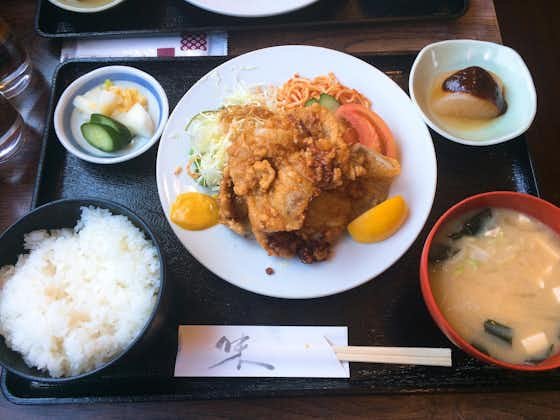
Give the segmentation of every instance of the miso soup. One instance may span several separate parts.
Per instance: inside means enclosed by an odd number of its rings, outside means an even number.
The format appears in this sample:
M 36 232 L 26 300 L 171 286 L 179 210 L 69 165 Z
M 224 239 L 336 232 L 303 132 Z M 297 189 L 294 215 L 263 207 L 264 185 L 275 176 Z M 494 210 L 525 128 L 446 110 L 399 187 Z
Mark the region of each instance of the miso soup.
M 481 351 L 503 361 L 518 364 L 535 364 L 560 351 L 560 236 L 538 220 L 513 210 L 490 208 L 469 213 L 443 226 L 435 237 L 430 250 L 430 281 L 434 297 L 445 318 L 463 338 Z

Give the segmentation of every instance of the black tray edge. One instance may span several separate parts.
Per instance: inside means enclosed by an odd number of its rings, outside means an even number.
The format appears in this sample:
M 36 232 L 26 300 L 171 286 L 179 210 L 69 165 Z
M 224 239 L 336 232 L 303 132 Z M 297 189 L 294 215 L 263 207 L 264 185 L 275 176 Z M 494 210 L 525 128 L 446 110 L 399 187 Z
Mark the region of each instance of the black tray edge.
M 256 398 L 260 399 L 275 398 L 288 398 L 305 397 L 310 398 L 316 396 L 316 389 L 305 389 L 290 391 L 283 390 L 277 395 L 272 395 L 264 391 L 260 392 L 250 391 L 241 391 L 235 394 L 211 394 L 196 396 L 169 394 L 136 395 L 122 396 L 71 397 L 22 397 L 12 394 L 7 386 L 7 371 L 3 369 L 0 378 L 0 389 L 5 398 L 12 404 L 32 406 L 39 405 L 59 405 L 78 404 L 113 403 L 121 404 L 126 403 L 155 402 L 224 400 L 234 400 L 242 398 Z M 382 389 L 374 392 L 367 386 L 345 390 L 337 389 L 323 389 L 321 396 L 356 396 L 379 395 L 391 395 L 398 396 L 402 395 L 439 394 L 470 394 L 480 392 L 486 392 L 484 388 L 478 387 L 470 388 L 466 386 L 449 388 L 445 387 L 429 390 L 414 388 L 395 390 Z M 513 386 L 511 389 L 505 389 L 501 392 L 515 392 L 521 390 Z M 531 391 L 538 391 L 537 388 Z
M 37 0 L 36 7 L 36 9 L 34 19 L 34 29 L 37 34 L 43 37 L 55 39 L 56 37 L 50 34 L 43 31 L 39 26 L 39 20 L 41 13 L 42 6 L 42 2 L 41 0 Z
M 54 102 L 55 98 L 55 94 L 54 90 L 59 71 L 66 62 L 61 62 L 56 67 L 51 80 L 50 95 L 44 129 L 41 139 L 41 148 L 39 158 L 37 164 L 36 179 L 34 184 L 30 206 L 30 209 L 34 209 L 37 202 L 40 184 L 40 179 L 42 179 L 44 167 L 44 163 L 46 152 L 48 139 L 48 135 L 50 128 L 53 123 L 55 104 Z M 3 370 L 2 375 L 6 374 Z
M 37 0 L 36 12 L 34 22 L 34 28 L 37 34 L 45 38 L 54 39 L 67 39 L 102 38 L 149 35 L 170 33 L 200 31 L 226 31 L 257 30 L 265 28 L 277 29 L 282 28 L 293 28 L 304 25 L 312 27 L 347 26 L 351 24 L 363 25 L 370 24 L 408 22 L 425 21 L 438 21 L 456 19 L 464 15 L 468 9 L 470 4 L 469 0 L 464 0 L 462 9 L 455 13 L 447 15 L 437 16 L 404 17 L 390 18 L 383 18 L 361 19 L 346 22 L 328 21 L 303 24 L 299 22 L 268 25 L 255 25 L 247 27 L 206 26 L 187 28 L 180 28 L 165 30 L 142 30 L 122 31 L 92 32 L 76 32 L 58 33 L 46 32 L 39 26 L 40 14 L 43 2 L 48 0 Z
M 539 181 L 537 176 L 536 165 L 533 158 L 531 151 L 530 145 L 527 140 L 527 131 L 523 133 L 519 136 L 523 136 L 527 146 L 527 151 L 531 172 L 532 178 L 534 179 L 535 183 L 536 196 L 540 198 L 542 198 L 540 189 L 539 185 Z

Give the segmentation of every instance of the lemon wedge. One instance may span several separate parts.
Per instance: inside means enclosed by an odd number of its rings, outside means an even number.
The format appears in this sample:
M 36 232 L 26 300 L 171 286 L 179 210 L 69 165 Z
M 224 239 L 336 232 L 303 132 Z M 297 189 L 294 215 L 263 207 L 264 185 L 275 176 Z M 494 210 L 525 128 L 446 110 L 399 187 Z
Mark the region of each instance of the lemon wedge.
M 402 225 L 406 219 L 408 214 L 408 207 L 402 196 L 398 195 L 389 199 L 370 209 L 359 216 L 350 223 L 347 228 L 350 234 L 355 241 L 363 243 L 369 243 L 381 241 L 386 239 L 395 233 Z
M 197 192 L 189 192 L 178 195 L 171 207 L 170 217 L 172 222 L 185 229 L 190 230 L 201 230 L 206 229 L 217 224 L 219 215 L 217 202 L 213 197 Z

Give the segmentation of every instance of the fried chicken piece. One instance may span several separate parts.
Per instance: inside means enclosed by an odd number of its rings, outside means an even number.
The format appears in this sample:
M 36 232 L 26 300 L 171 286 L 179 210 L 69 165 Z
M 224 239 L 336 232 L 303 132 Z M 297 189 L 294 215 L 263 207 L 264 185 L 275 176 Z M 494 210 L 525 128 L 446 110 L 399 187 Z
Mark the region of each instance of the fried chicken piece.
M 296 233 L 298 245 L 296 252 L 302 261 L 309 262 L 321 261 L 328 258 L 332 247 L 344 232 L 349 222 L 368 209 L 386 199 L 392 180 L 400 171 L 398 163 L 392 159 L 382 156 L 359 144 L 351 146 L 349 166 L 344 174 L 345 181 L 342 187 L 331 190 L 322 191 L 310 204 L 303 227 Z
M 286 257 L 298 256 L 305 264 L 329 258 L 331 249 L 354 217 L 386 197 L 391 180 L 401 171 L 397 161 L 375 153 L 355 142 L 356 134 L 348 124 L 320 105 L 316 105 L 277 114 L 256 106 L 240 106 L 225 108 L 222 119 L 224 124 L 235 124 L 228 153 L 228 166 L 222 181 L 219 197 L 221 222 L 241 234 L 246 233 L 248 225 L 260 245 L 271 255 Z
M 247 196 L 247 201 L 249 212 L 249 218 L 254 234 L 258 231 L 267 232 L 293 231 L 300 229 L 303 225 L 309 202 L 319 193 L 319 189 L 289 165 L 281 165 L 277 171 L 277 177 L 274 183 L 269 189 Z
M 290 162 L 290 158 L 301 152 L 300 147 L 294 140 L 294 128 L 292 123 L 282 115 L 271 114 L 266 117 L 263 111 L 255 111 L 254 107 L 245 107 L 247 114 L 243 119 L 243 124 L 239 129 L 237 134 L 232 136 L 232 143 L 228 150 L 229 157 L 228 164 L 229 174 L 232 180 L 234 195 L 246 197 L 250 224 L 257 240 L 262 244 L 266 242 L 259 233 L 266 233 L 298 230 L 303 224 L 306 210 L 311 199 L 319 193 L 319 189 L 314 185 L 306 174 L 294 167 Z M 242 110 L 238 106 L 230 112 L 239 116 Z M 260 118 L 253 118 L 257 113 Z
M 226 166 L 220 186 L 220 191 L 218 195 L 217 200 L 219 207 L 219 221 L 240 235 L 245 236 L 250 233 L 250 227 L 248 223 L 247 209 L 247 205 L 244 197 L 236 195 L 233 190 L 233 182 L 229 174 L 228 168 Z
M 352 202 L 348 198 L 345 192 L 342 188 L 333 190 L 324 191 L 311 202 L 307 213 L 304 225 L 297 233 L 299 244 L 297 254 L 302 261 L 308 263 L 316 261 L 321 261 L 328 258 L 332 246 L 344 232 L 348 223 L 352 209 Z

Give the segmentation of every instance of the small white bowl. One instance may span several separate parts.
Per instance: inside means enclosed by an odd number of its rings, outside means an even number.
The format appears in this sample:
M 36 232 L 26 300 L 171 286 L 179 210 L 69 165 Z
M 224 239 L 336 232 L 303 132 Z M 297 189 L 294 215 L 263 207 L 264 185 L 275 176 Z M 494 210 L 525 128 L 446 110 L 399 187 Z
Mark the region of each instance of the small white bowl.
M 413 64 L 409 80 L 409 89 L 412 100 L 428 125 L 439 134 L 453 141 L 466 145 L 483 146 L 501 143 L 519 136 L 529 128 L 535 116 L 537 105 L 535 87 L 530 73 L 525 63 L 519 54 L 511 48 L 494 43 L 474 40 L 451 40 L 431 44 L 422 49 Z M 504 114 L 479 127 L 471 129 L 452 128 L 447 125 L 444 127 L 438 116 L 431 112 L 429 100 L 434 87 L 435 79 L 442 73 L 462 69 L 470 66 L 479 66 L 497 74 L 503 82 L 508 109 Z
M 88 5 L 80 6 L 73 6 L 62 2 L 58 0 L 48 0 L 53 4 L 58 7 L 69 11 L 81 13 L 94 13 L 103 11 L 112 8 L 125 1 L 126 0 L 114 0 L 106 4 L 98 6 L 86 6 Z
M 110 164 L 129 160 L 143 153 L 156 143 L 161 135 L 168 119 L 169 107 L 167 96 L 158 81 L 150 75 L 133 67 L 121 66 L 110 66 L 97 69 L 82 76 L 70 84 L 62 94 L 57 104 L 54 115 L 54 123 L 55 131 L 60 142 L 69 152 L 82 159 L 93 163 Z M 80 127 L 87 119 L 81 112 L 74 107 L 73 101 L 76 96 L 84 94 L 93 88 L 102 84 L 108 78 L 117 84 L 128 85 L 132 84 L 136 85 L 148 100 L 148 112 L 154 121 L 155 129 L 152 138 L 135 137 L 129 146 L 121 150 L 109 153 L 96 149 L 87 142 L 81 133 Z

